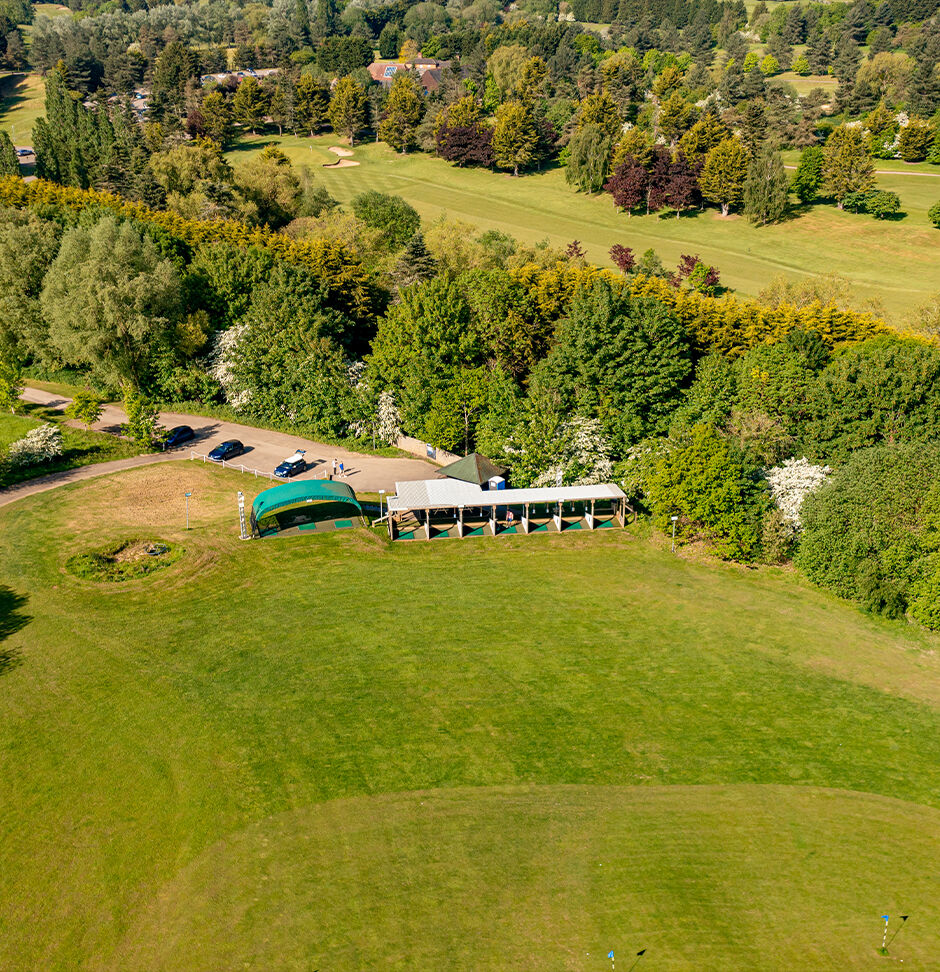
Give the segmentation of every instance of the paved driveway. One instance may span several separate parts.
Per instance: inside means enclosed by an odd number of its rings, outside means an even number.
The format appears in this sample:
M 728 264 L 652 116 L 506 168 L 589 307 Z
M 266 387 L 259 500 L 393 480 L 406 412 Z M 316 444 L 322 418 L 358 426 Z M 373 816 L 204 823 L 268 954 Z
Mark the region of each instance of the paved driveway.
M 180 424 L 193 427 L 197 439 L 158 456 L 144 456 L 83 467 L 25 483 L 0 494 L 0 505 L 24 496 L 70 482 L 154 462 L 188 459 L 193 452 L 205 455 L 216 445 L 228 439 L 238 439 L 246 446 L 246 452 L 231 463 L 237 467 L 242 464 L 246 470 L 272 471 L 279 462 L 298 449 L 304 449 L 311 468 L 294 479 L 326 478 L 331 471 L 333 458 L 344 463 L 346 474 L 345 480 L 356 492 L 377 492 L 380 488 L 392 493 L 396 481 L 434 478 L 438 467 L 418 459 L 387 458 L 365 455 L 284 433 L 265 430 L 205 417 L 174 413 L 161 413 L 160 423 L 169 429 Z M 27 386 L 22 396 L 25 401 L 63 410 L 71 400 Z M 127 417 L 121 408 L 108 404 L 94 429 L 116 434 Z

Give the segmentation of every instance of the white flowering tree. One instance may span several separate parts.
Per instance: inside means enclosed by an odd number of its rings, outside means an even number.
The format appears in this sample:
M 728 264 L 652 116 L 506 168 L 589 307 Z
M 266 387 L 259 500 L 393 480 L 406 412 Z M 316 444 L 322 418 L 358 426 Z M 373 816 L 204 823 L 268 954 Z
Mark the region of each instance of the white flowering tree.
M 362 438 L 373 437 L 375 444 L 395 445 L 401 435 L 401 418 L 392 392 L 385 390 L 375 399 L 368 380 L 365 375 L 365 362 L 353 362 L 348 369 L 348 376 L 351 386 L 358 392 L 360 417 L 350 423 L 350 428 L 355 435 Z
M 613 465 L 610 455 L 610 445 L 602 434 L 600 420 L 575 415 L 561 424 L 558 433 L 558 441 L 555 448 L 556 462 L 543 471 L 536 479 L 533 486 L 573 485 L 585 485 L 609 482 L 613 474 Z
M 829 466 L 812 464 L 804 457 L 799 459 L 789 459 L 784 461 L 782 465 L 765 470 L 764 475 L 769 485 L 774 504 L 780 511 L 785 521 L 797 530 L 800 526 L 800 510 L 807 496 L 816 491 L 828 481 L 832 471 Z
M 237 411 L 250 401 L 251 393 L 238 379 L 236 369 L 238 346 L 247 333 L 249 327 L 245 324 L 236 324 L 216 334 L 208 358 L 208 374 L 220 384 L 227 402 Z
M 21 466 L 34 465 L 50 461 L 62 455 L 63 449 L 63 440 L 61 431 L 55 424 L 49 423 L 32 430 L 23 438 L 11 444 L 7 452 L 6 461 L 12 466 Z
M 383 391 L 379 397 L 377 407 L 377 421 L 376 436 L 379 441 L 393 446 L 398 440 L 401 434 L 401 418 L 393 394 L 388 391 Z

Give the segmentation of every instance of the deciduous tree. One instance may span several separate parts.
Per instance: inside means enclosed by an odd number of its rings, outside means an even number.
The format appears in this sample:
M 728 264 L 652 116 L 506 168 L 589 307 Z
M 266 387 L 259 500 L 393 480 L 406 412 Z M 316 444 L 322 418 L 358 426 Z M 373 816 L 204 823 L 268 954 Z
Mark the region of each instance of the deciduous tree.
M 66 232 L 57 256 L 45 277 L 41 298 L 42 312 L 49 324 L 49 339 L 63 361 L 71 365 L 86 366 L 104 383 L 113 387 L 127 381 L 138 387 L 146 380 L 151 359 L 179 316 L 181 299 L 179 278 L 172 261 L 162 258 L 153 242 L 131 225 L 106 217 L 90 228 L 76 227 Z
M 531 107 L 520 101 L 508 101 L 499 106 L 496 113 L 496 123 L 493 134 L 492 145 L 495 162 L 500 168 L 512 169 L 514 175 L 518 175 L 520 167 L 525 167 L 531 164 L 535 157 L 538 140 L 538 131 Z
M 874 166 L 866 145 L 862 128 L 842 125 L 833 130 L 824 146 L 823 173 L 823 190 L 832 198 L 836 199 L 839 210 L 843 208 L 845 197 L 850 193 L 873 189 L 875 182 Z
M 75 393 L 74 397 L 65 410 L 66 417 L 82 422 L 88 430 L 99 420 L 103 411 L 103 403 L 100 396 L 90 390 L 84 389 Z
M 824 160 L 824 149 L 820 146 L 810 146 L 802 151 L 792 185 L 792 190 L 804 205 L 813 202 L 817 197 L 821 185 Z
M 766 146 L 749 164 L 743 192 L 744 211 L 750 220 L 762 225 L 780 220 L 788 209 L 788 179 L 779 153 Z
M 596 193 L 601 191 L 607 178 L 611 144 L 611 138 L 599 124 L 588 124 L 578 129 L 571 137 L 568 148 L 568 161 L 565 173 L 566 181 L 585 192 Z
M 702 193 L 705 198 L 720 205 L 722 215 L 727 216 L 731 208 L 740 205 L 743 197 L 743 187 L 747 170 L 747 162 L 745 150 L 740 141 L 734 138 L 729 138 L 724 140 L 708 152 L 699 182 Z

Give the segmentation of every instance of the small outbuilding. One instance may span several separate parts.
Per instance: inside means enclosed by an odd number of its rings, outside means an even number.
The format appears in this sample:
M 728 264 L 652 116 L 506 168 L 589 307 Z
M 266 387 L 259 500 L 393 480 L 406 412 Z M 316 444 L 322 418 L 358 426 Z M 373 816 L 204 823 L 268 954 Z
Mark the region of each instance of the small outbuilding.
M 443 467 L 439 471 L 441 475 L 451 479 L 469 483 L 485 488 L 491 480 L 506 477 L 507 467 L 497 465 L 483 455 L 476 453 L 472 453 Z
M 250 520 L 252 535 L 256 537 L 266 537 L 319 530 L 323 531 L 349 528 L 362 524 L 363 511 L 353 489 L 345 483 L 322 480 L 300 480 L 270 488 L 259 494 L 253 501 Z

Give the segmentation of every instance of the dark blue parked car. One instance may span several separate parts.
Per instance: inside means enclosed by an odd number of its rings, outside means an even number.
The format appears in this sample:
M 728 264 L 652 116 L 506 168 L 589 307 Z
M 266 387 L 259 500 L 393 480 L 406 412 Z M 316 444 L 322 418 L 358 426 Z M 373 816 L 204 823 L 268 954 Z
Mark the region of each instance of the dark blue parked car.
M 208 458 L 213 461 L 219 462 L 231 459 L 244 453 L 244 445 L 238 440 L 227 440 L 216 447 L 209 452 Z
M 304 457 L 305 454 L 303 450 L 298 451 L 280 463 L 274 470 L 274 475 L 280 478 L 290 478 L 306 470 L 307 466 Z
M 181 444 L 194 438 L 194 433 L 192 428 L 186 425 L 182 425 L 173 428 L 167 433 L 163 443 L 163 449 L 173 448 Z

